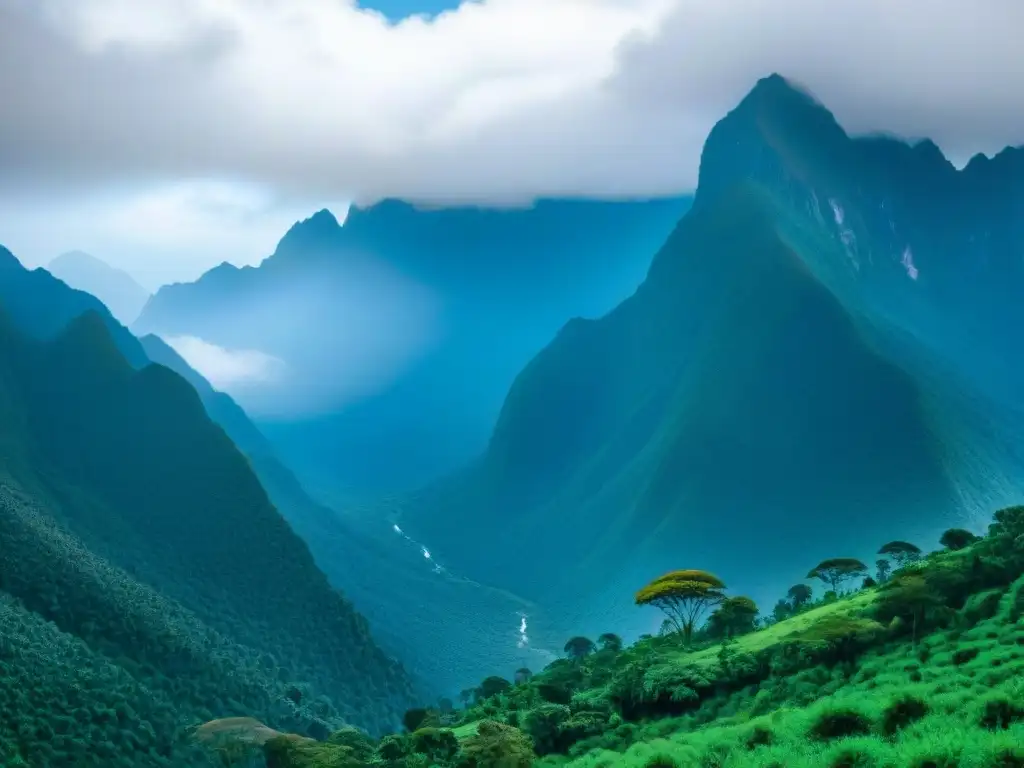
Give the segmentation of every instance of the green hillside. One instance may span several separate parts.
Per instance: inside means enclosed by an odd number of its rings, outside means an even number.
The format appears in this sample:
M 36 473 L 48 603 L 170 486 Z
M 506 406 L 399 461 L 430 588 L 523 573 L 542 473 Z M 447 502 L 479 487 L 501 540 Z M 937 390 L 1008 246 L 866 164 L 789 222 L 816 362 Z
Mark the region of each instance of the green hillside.
M 275 768 L 426 768 L 891 768 L 1011 768 L 1024 764 L 1024 506 L 998 511 L 986 537 L 977 540 L 962 530 L 946 532 L 944 549 L 928 554 L 892 554 L 892 544 L 882 548 L 894 569 L 860 585 L 849 578 L 841 592 L 827 591 L 817 600 L 805 583 L 796 587 L 762 620 L 730 625 L 726 605 L 744 603 L 736 596 L 702 612 L 707 621 L 689 645 L 673 629 L 624 648 L 617 634 L 569 640 L 565 656 L 532 676 L 527 669 L 482 680 L 464 708 L 426 707 L 405 713 L 405 731 L 375 742 L 359 741 L 343 730 L 320 742 L 276 734 L 260 747 Z
M 88 311 L 48 343 L 28 339 L 6 318 L 0 326 L 0 585 L 10 631 L 0 688 L 4 700 L 2 741 L 7 766 L 18 755 L 32 765 L 183 765 L 194 748 L 186 729 L 209 718 L 259 712 L 269 723 L 300 732 L 324 734 L 344 721 L 378 732 L 392 727 L 413 695 L 403 669 L 374 645 L 365 621 L 327 582 L 302 542 L 272 506 L 244 456 L 206 414 L 194 388 L 170 370 L 154 364 L 138 371 L 123 358 L 102 316 Z M 37 684 L 26 690 L 21 675 L 37 670 Z M 60 729 L 55 740 L 43 722 Z M 70 664 L 77 670 L 70 676 L 60 671 Z

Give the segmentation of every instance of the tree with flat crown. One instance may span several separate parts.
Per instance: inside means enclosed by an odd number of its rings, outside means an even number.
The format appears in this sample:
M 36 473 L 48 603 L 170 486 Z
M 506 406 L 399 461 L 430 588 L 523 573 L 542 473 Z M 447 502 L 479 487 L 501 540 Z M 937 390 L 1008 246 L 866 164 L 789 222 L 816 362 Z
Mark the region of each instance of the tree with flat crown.
M 830 586 L 833 591 L 837 593 L 842 585 L 852 579 L 864 575 L 867 571 L 867 566 L 857 559 L 851 558 L 831 558 L 823 561 L 808 573 L 807 578 L 816 578 Z
M 919 547 L 911 543 L 903 541 L 892 541 L 883 545 L 878 552 L 878 554 L 890 557 L 895 561 L 898 567 L 902 567 L 919 559 L 922 553 Z
M 665 613 L 672 625 L 688 646 L 691 641 L 694 628 L 699 620 L 708 609 L 719 604 L 725 600 L 724 590 L 726 585 L 713 574 L 699 570 L 678 570 L 667 573 L 651 582 L 636 593 L 635 599 L 636 605 L 653 605 Z
M 952 528 L 945 531 L 940 538 L 940 544 L 951 551 L 958 551 L 964 549 L 979 540 L 978 536 L 967 530 L 958 528 Z

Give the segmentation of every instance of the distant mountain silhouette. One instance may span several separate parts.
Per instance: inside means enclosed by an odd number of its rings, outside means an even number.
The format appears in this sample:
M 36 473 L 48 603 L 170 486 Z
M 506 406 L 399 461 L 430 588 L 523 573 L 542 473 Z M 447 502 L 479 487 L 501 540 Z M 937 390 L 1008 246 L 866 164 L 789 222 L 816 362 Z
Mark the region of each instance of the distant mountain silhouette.
M 89 293 L 101 300 L 117 320 L 126 325 L 130 325 L 138 316 L 151 294 L 126 272 L 112 267 L 100 259 L 80 251 L 71 251 L 54 258 L 47 267 L 47 271 L 75 288 Z
M 183 721 L 254 711 L 318 736 L 345 720 L 378 731 L 391 728 L 414 699 L 407 673 L 375 645 L 366 622 L 327 581 L 304 544 L 273 506 L 247 459 L 208 415 L 194 385 L 166 367 L 149 363 L 141 346 L 93 297 L 74 291 L 42 270 L 25 271 L 9 252 L 0 249 L 0 524 L 0 632 L 6 637 L 40 617 L 83 646 L 75 675 L 118 675 L 124 682 L 85 693 L 91 683 L 79 682 L 79 693 L 65 697 L 39 682 L 64 676 L 64 655 L 40 656 L 37 637 L 33 660 L 40 695 L 51 703 L 4 710 L 13 717 L 50 719 L 52 702 L 75 701 L 74 706 L 112 706 L 115 694 L 146 719 L 118 726 L 167 758 L 185 755 L 178 730 Z M 22 602 L 17 610 L 6 608 L 7 593 Z M 111 745 L 111 757 L 138 747 Z M 69 641 L 54 636 L 47 647 L 58 649 Z M 53 764 L 69 760 L 59 748 Z M 67 318 L 62 330 L 53 331 L 59 317 Z M 131 690 L 149 689 L 144 701 Z M 95 742 L 88 730 L 79 740 Z M 128 361 L 125 349 L 142 364 Z
M 289 463 L 326 490 L 390 490 L 417 485 L 463 463 L 482 450 L 513 376 L 571 315 L 601 316 L 640 284 L 652 254 L 689 203 L 684 199 L 620 203 L 544 201 L 527 210 L 496 210 L 469 208 L 427 210 L 393 200 L 350 212 L 343 227 L 325 210 L 294 226 L 280 241 L 274 254 L 256 268 L 217 267 L 192 284 L 165 286 L 152 298 L 133 329 L 165 337 L 193 336 L 232 350 L 258 349 L 286 361 L 292 374 L 279 388 L 250 387 L 236 393 L 241 405 L 258 417 L 260 426 Z M 272 417 L 284 400 L 312 403 L 318 411 Z
M 87 292 L 71 287 L 42 268 L 27 270 L 11 252 L 0 244 L 0 303 L 11 321 L 26 334 L 41 339 L 50 339 L 60 334 L 73 319 L 91 310 L 103 319 L 122 354 L 135 367 L 145 366 L 149 361 L 135 337 L 113 317 L 108 309 L 98 298 Z
M 87 312 L 95 312 L 107 328 L 119 351 L 134 368 L 141 369 L 154 362 L 173 370 L 191 384 L 198 394 L 208 414 L 227 434 L 249 459 L 275 504 L 291 519 L 328 514 L 325 510 L 310 499 L 290 470 L 279 461 L 271 445 L 242 409 L 226 394 L 216 390 L 169 346 L 156 336 L 148 336 L 138 339 L 114 318 L 105 305 L 89 293 L 69 286 L 44 269 L 26 270 L 10 252 L 0 246 L 0 304 L 14 323 L 26 334 L 44 340 L 56 337 L 74 320 Z
M 913 145 L 889 138 L 850 139 L 823 106 L 779 76 L 763 79 L 740 105 L 714 128 L 705 145 L 695 203 L 663 246 L 638 292 L 600 320 L 572 320 L 516 378 L 483 459 L 407 503 L 401 525 L 463 574 L 534 600 L 566 632 L 598 632 L 615 625 L 651 632 L 647 616 L 632 607 L 632 590 L 669 568 L 707 568 L 760 601 L 773 600 L 824 556 L 871 556 L 886 535 L 929 543 L 949 525 L 978 523 L 1000 505 L 1021 501 L 1024 369 L 1015 352 L 1022 322 L 1024 220 L 1016 214 L 1024 200 L 1024 152 L 1010 149 L 991 160 L 977 158 L 958 173 L 929 141 Z

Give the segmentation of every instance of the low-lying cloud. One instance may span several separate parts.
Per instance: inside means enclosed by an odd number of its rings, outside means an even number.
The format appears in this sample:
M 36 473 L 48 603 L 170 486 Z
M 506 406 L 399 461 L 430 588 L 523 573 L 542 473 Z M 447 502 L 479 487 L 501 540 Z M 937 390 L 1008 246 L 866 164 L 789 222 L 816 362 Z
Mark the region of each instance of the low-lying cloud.
M 197 371 L 218 390 L 239 392 L 251 387 L 274 385 L 282 380 L 288 368 L 283 360 L 256 350 L 230 350 L 191 336 L 173 336 L 164 339 L 189 365 Z
M 395 24 L 346 0 L 0 0 L 0 170 L 0 240 L 38 264 L 70 248 L 86 250 L 136 274 L 151 288 L 170 279 L 190 279 L 221 261 L 252 263 L 268 253 L 286 224 L 325 206 L 395 197 L 423 203 L 517 204 L 541 196 L 632 197 L 688 192 L 696 182 L 701 146 L 710 128 L 762 76 L 776 71 L 810 88 L 852 132 L 884 131 L 934 139 L 956 163 L 1024 141 L 1023 2 L 1010 0 L 477 0 L 435 17 L 414 17 Z

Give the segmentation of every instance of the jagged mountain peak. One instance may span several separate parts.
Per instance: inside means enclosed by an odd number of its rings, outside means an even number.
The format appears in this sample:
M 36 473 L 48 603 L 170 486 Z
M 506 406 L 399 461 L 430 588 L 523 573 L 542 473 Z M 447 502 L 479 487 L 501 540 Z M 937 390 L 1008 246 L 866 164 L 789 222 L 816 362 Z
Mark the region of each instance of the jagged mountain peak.
M 806 177 L 847 163 L 848 137 L 831 112 L 804 89 L 775 73 L 759 81 L 743 100 L 712 129 L 702 151 L 696 203 L 715 198 L 734 183 L 747 179 L 777 182 L 793 176 Z
M 294 224 L 279 242 L 275 254 L 293 250 L 315 250 L 330 244 L 341 231 L 341 226 L 333 213 L 326 209 L 322 209 L 310 217 Z

